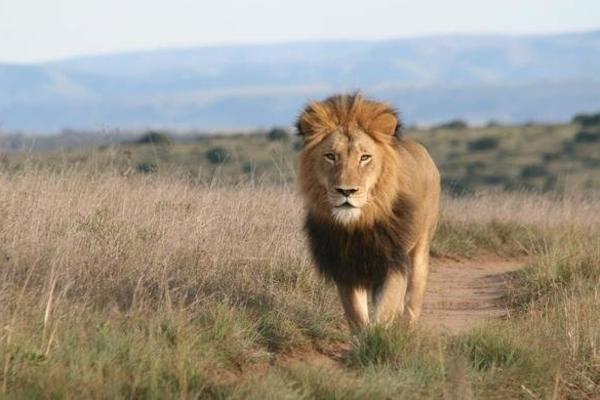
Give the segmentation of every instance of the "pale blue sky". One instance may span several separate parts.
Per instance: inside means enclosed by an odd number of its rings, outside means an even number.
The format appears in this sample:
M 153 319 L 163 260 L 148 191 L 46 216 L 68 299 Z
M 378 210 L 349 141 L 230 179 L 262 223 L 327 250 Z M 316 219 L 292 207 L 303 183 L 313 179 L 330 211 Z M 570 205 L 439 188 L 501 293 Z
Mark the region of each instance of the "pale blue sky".
M 411 1 L 389 0 L 164 0 L 0 0 L 0 62 L 29 62 L 116 51 L 217 44 L 279 42 L 330 39 L 374 39 L 450 33 L 504 33 L 513 34 L 576 31 L 600 28 L 600 0 L 415 0 Z

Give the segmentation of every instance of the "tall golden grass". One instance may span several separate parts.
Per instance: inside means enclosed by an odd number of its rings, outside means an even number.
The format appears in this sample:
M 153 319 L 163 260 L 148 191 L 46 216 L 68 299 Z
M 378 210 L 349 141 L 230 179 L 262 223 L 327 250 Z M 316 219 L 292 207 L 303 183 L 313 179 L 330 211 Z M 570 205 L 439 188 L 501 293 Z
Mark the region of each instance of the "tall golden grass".
M 532 255 L 532 264 L 516 277 L 510 299 L 519 315 L 499 329 L 481 330 L 460 338 L 422 339 L 411 353 L 413 364 L 393 362 L 402 358 L 407 346 L 390 346 L 393 357 L 320 373 L 309 363 L 289 367 L 288 362 L 341 341 L 350 341 L 334 289 L 314 275 L 302 232 L 302 207 L 294 186 L 197 184 L 175 176 L 122 176 L 113 172 L 83 172 L 68 168 L 57 172 L 32 169 L 17 173 L 0 173 L 0 389 L 3 397 L 62 398 L 180 398 L 217 397 L 361 398 L 362 393 L 386 399 L 399 393 L 437 397 L 447 390 L 444 365 L 469 360 L 465 379 L 475 381 L 475 393 L 486 394 L 507 386 L 523 395 L 520 385 L 537 395 L 591 396 L 598 393 L 600 378 L 598 339 L 600 203 L 593 195 L 552 196 L 529 193 L 495 193 L 477 197 L 445 198 L 439 233 L 434 244 L 435 254 L 473 257 L 491 253 L 509 256 Z M 377 332 L 357 346 L 358 359 L 364 359 L 361 348 L 384 343 L 413 343 L 416 338 Z M 521 353 L 522 363 L 505 362 L 504 352 L 531 350 L 536 354 Z M 546 342 L 563 348 L 556 358 L 540 356 Z M 427 353 L 428 366 L 419 364 L 415 348 Z M 330 382 L 321 381 L 324 373 L 339 377 Z M 533 372 L 515 385 L 527 367 Z

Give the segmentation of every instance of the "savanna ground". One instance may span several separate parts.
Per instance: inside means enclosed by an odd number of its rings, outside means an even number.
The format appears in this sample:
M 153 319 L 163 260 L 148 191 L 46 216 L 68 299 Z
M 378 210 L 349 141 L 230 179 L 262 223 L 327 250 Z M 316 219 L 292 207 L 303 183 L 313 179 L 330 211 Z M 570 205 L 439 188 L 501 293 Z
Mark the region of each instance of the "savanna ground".
M 598 192 L 583 183 L 582 190 L 489 192 L 444 197 L 442 219 L 433 247 L 433 271 L 423 323 L 413 328 L 398 325 L 387 330 L 374 328 L 355 338 L 349 334 L 333 287 L 314 274 L 302 231 L 302 211 L 295 187 L 287 182 L 293 174 L 293 163 L 270 152 L 282 180 L 276 184 L 253 179 L 222 180 L 243 163 L 222 162 L 211 170 L 213 180 L 189 172 L 186 162 L 171 165 L 164 161 L 178 151 L 185 153 L 185 142 L 161 147 L 152 143 L 47 154 L 13 154 L 5 156 L 0 173 L 0 398 L 255 398 L 259 399 L 496 398 L 596 398 L 600 397 L 600 205 Z M 454 327 L 452 310 L 485 311 Z M 146 150 L 159 169 L 137 168 L 133 159 Z M 579 183 L 598 171 L 583 168 L 583 158 L 572 162 Z M 257 151 L 292 143 L 255 137 Z M 464 157 L 482 157 L 487 166 L 507 152 L 483 158 L 477 150 L 472 154 Z M 466 149 L 477 138 L 464 135 L 467 139 L 455 146 Z M 544 165 L 547 171 L 553 170 L 563 155 Z M 498 281 L 497 268 L 511 270 Z M 507 136 L 497 147 L 517 139 Z M 441 328 L 438 316 L 450 319 Z M 462 290 L 467 303 L 454 296 Z M 487 293 L 489 288 L 501 288 L 501 293 Z M 187 149 L 191 158 L 198 143 Z

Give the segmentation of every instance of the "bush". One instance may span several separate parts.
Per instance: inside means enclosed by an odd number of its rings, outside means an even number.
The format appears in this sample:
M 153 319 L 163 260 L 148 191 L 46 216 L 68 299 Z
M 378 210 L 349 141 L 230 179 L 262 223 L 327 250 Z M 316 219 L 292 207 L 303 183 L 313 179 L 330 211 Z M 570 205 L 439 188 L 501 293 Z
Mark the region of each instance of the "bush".
M 561 154 L 559 153 L 553 152 L 550 152 L 542 154 L 542 158 L 544 162 L 549 162 L 554 161 L 560 159 Z
M 205 153 L 206 158 L 210 163 L 215 164 L 219 164 L 227 162 L 229 159 L 229 153 L 227 150 L 222 147 L 214 147 L 210 149 Z
M 481 177 L 481 182 L 487 185 L 500 185 L 504 184 L 510 180 L 506 175 L 496 175 L 492 174 L 490 175 L 486 175 Z
M 469 150 L 476 151 L 483 151 L 495 149 L 498 147 L 499 142 L 499 138 L 489 137 L 485 137 L 483 138 L 477 139 L 468 143 Z
M 583 130 L 579 132 L 575 135 L 574 142 L 581 143 L 591 143 L 600 142 L 600 131 L 589 131 Z
M 255 167 L 251 161 L 244 161 L 241 166 L 243 172 L 247 174 L 252 173 L 255 169 Z
M 139 164 L 138 164 L 136 168 L 137 171 L 141 173 L 153 173 L 157 172 L 158 168 L 158 164 L 151 162 L 143 162 Z
M 304 147 L 304 142 L 302 141 L 295 141 L 293 145 L 293 149 L 298 152 L 302 151 Z
M 134 143 L 141 144 L 169 144 L 172 142 L 170 136 L 164 133 L 156 131 L 149 131 Z
M 532 164 L 534 165 L 525 166 L 521 171 L 521 177 L 524 178 L 530 178 L 546 176 L 548 172 L 544 166 L 540 164 Z
M 452 120 L 445 123 L 440 124 L 435 127 L 437 129 L 464 129 L 468 128 L 468 124 L 464 121 L 459 119 L 454 119 L 456 120 Z
M 476 175 L 482 171 L 486 166 L 486 164 L 482 161 L 473 161 L 466 164 L 465 169 L 467 175 Z
M 563 154 L 570 155 L 574 155 L 576 148 L 574 141 L 568 140 L 566 140 L 562 142 L 562 150 Z
M 442 178 L 442 187 L 445 192 L 452 196 L 464 196 L 473 194 L 474 190 L 471 184 L 468 179 L 460 179 Z
M 578 114 L 573 117 L 572 122 L 575 123 L 579 124 L 583 126 L 596 126 L 600 125 L 600 111 L 599 113 L 591 114 Z
M 290 137 L 289 133 L 285 130 L 282 128 L 273 128 L 268 132 L 267 137 L 269 141 L 288 141 Z

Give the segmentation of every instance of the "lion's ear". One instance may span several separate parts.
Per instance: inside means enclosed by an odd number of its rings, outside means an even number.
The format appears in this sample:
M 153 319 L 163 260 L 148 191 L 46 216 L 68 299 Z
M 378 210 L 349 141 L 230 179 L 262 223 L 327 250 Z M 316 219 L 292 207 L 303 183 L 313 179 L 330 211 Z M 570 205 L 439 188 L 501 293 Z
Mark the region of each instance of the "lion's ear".
M 369 129 L 375 132 L 379 132 L 386 135 L 393 136 L 400 136 L 401 127 L 401 123 L 396 113 L 392 110 L 388 110 L 380 114 L 373 119 L 370 124 Z
M 307 107 L 298 118 L 296 124 L 298 135 L 302 136 L 305 139 L 311 135 L 313 131 L 312 125 L 310 122 L 309 115 L 307 115 L 310 111 Z
M 306 107 L 299 117 L 296 123 L 296 127 L 299 135 L 306 141 L 314 137 L 318 132 L 322 131 L 328 119 L 325 107 L 320 102 L 312 102 Z

